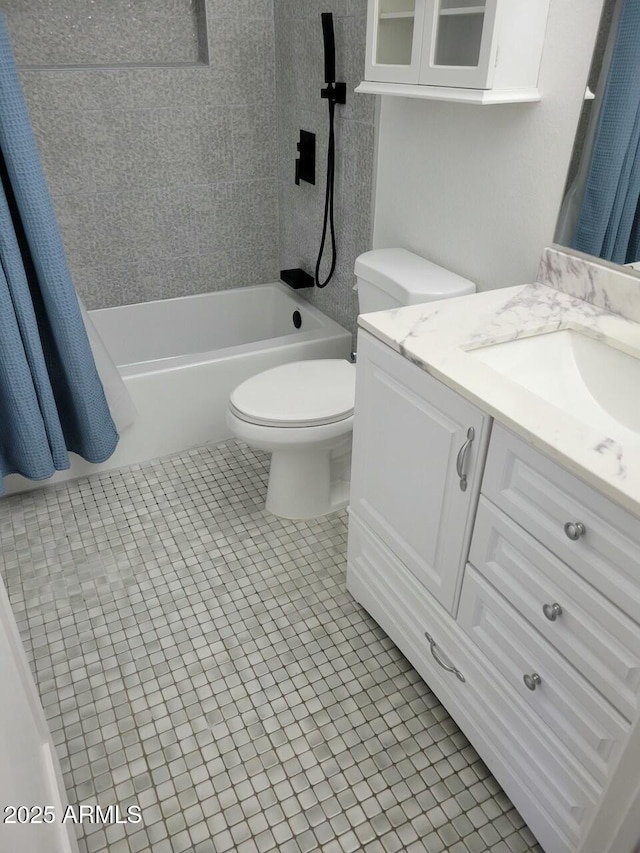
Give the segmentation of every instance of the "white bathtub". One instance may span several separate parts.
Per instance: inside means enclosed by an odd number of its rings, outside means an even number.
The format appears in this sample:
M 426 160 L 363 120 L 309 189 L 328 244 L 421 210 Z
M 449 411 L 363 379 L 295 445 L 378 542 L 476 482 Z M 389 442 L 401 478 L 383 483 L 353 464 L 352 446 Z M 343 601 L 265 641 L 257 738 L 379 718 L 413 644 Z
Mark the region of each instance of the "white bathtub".
M 348 358 L 351 347 L 351 334 L 279 282 L 207 294 L 92 311 L 90 316 L 119 368 L 138 411 L 135 424 L 122 434 L 117 450 L 107 462 L 97 465 L 88 463 L 72 454 L 72 468 L 56 474 L 48 480 L 35 482 L 14 474 L 5 478 L 6 493 L 13 493 L 97 472 L 130 465 L 208 443 L 216 443 L 230 437 L 225 418 L 228 396 L 236 385 L 262 370 L 290 361 L 317 358 Z M 298 330 L 292 318 L 295 310 L 299 312 L 302 323 Z

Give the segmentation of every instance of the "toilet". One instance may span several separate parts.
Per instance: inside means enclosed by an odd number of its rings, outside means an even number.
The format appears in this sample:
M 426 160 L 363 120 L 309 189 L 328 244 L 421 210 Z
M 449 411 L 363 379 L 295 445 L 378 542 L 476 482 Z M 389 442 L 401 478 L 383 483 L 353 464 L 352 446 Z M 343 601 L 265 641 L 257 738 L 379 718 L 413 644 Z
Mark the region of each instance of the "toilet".
M 343 508 L 348 504 L 356 369 L 354 364 L 344 359 L 314 359 L 284 364 L 259 373 L 237 386 L 231 394 L 227 414 L 227 424 L 234 435 L 251 447 L 272 453 L 265 509 L 277 516 L 294 519 L 318 517 Z M 354 264 L 360 314 L 475 293 L 475 284 L 404 249 L 376 249 L 360 255 Z

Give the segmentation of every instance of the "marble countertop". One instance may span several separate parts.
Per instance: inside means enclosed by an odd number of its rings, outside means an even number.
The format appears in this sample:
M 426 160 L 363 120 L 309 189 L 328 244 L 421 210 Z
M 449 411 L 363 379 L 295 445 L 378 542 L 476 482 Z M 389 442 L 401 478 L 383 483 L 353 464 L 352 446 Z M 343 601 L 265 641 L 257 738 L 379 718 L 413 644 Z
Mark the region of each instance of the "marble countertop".
M 545 284 L 532 284 L 484 292 L 468 296 L 363 315 L 359 319 L 360 326 L 479 407 L 563 466 L 636 515 L 640 517 L 640 437 L 623 426 L 615 434 L 607 435 L 499 373 L 469 353 L 471 349 L 562 329 L 573 329 L 614 344 L 619 349 L 640 357 L 640 324 Z

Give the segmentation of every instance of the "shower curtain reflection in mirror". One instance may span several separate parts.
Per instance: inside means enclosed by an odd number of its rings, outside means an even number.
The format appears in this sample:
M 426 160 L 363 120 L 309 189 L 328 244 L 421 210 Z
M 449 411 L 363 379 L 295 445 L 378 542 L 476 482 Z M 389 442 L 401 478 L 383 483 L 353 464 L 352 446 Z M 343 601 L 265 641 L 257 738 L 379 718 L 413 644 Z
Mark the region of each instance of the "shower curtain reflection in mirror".
M 556 238 L 559 243 L 616 263 L 627 264 L 640 261 L 640 0 L 618 0 L 603 63 L 598 89 L 577 175 L 565 198 L 560 216 Z

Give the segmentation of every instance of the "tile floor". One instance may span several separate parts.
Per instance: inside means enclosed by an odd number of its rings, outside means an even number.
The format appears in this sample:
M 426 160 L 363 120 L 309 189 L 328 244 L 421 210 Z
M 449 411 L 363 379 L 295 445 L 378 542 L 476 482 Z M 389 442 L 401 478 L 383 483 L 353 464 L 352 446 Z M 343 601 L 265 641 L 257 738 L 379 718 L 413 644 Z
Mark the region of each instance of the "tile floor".
M 345 590 L 346 514 L 305 522 L 280 521 L 262 510 L 268 458 L 234 442 L 230 443 L 0 501 L 2 571 L 62 764 L 70 803 L 141 805 L 144 825 L 86 827 L 79 840 L 82 853 L 140 851 L 214 853 L 394 852 L 519 853 L 539 849 L 518 813 L 434 695 L 378 626 Z

